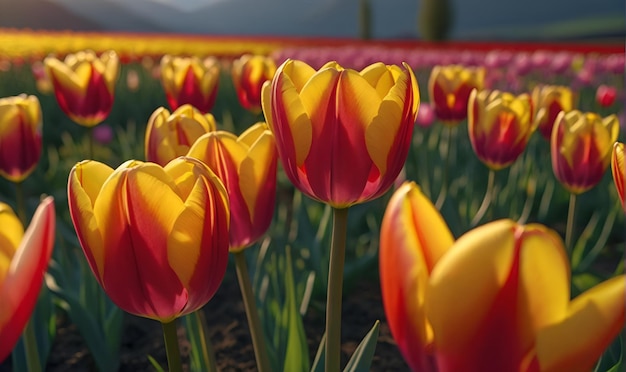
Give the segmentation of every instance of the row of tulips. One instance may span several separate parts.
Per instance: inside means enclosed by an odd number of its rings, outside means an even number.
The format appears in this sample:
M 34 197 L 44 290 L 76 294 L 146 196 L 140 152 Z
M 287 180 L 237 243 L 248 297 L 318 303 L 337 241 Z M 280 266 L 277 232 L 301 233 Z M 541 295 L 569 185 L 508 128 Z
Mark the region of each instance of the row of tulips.
M 172 113 L 161 107 L 150 118 L 145 137 L 145 162 L 129 160 L 116 169 L 89 159 L 71 169 L 68 185 L 70 211 L 78 238 L 97 281 L 116 304 L 128 312 L 161 321 L 167 337 L 175 318 L 198 310 L 213 296 L 224 274 L 229 248 L 236 256 L 262 236 L 268 228 L 274 210 L 277 158 L 291 183 L 305 195 L 329 205 L 334 214 L 328 285 L 325 364 L 328 371 L 339 370 L 341 294 L 348 208 L 382 196 L 398 178 L 410 148 L 420 100 L 417 80 L 410 67 L 372 64 L 357 72 L 330 61 L 318 70 L 298 60 L 287 60 L 274 72 L 266 60 L 250 58 L 233 81 L 246 81 L 250 93 L 241 96 L 251 110 L 261 104 L 267 123 L 256 124 L 239 136 L 216 129 L 215 119 L 208 112 L 217 92 L 211 77 L 215 68 L 197 59 L 163 58 L 161 75 Z M 590 368 L 624 324 L 624 278 L 619 276 L 569 304 L 569 261 L 556 234 L 541 226 L 499 221 L 477 228 L 455 242 L 442 217 L 413 184 L 401 186 L 391 199 L 381 233 L 381 280 L 386 311 L 394 336 L 411 367 L 432 370 L 530 370 L 585 370 Z M 433 69 L 429 86 L 431 102 L 439 119 L 454 128 L 469 114 L 468 130 L 478 157 L 495 171 L 509 165 L 519 156 L 538 123 L 545 119 L 550 129 L 555 175 L 575 194 L 594 186 L 605 172 L 613 149 L 613 172 L 622 203 L 624 186 L 623 145 L 616 144 L 619 125 L 615 116 L 605 119 L 560 105 L 559 95 L 546 94 L 544 100 L 483 90 L 484 70 L 454 66 Z M 50 57 L 45 64 L 60 107 L 75 121 L 89 128 L 101 122 L 110 112 L 119 65 L 114 52 L 100 56 L 87 52 L 68 56 L 63 62 Z M 42 119 L 26 122 L 18 104 L 6 104 L 7 132 L 30 125 L 28 144 L 35 143 Z M 594 325 L 594 347 L 582 352 L 588 342 L 555 348 L 583 326 Z M 9 162 L 17 184 L 33 169 L 21 166 L 21 161 Z M 261 337 L 253 337 L 259 368 L 267 370 Z M 531 281 L 538 272 L 548 285 L 537 292 Z M 490 262 L 491 270 L 472 271 L 478 263 Z M 451 306 L 461 294 L 467 307 Z M 11 101 L 37 101 L 32 97 L 9 98 Z M 167 353 L 176 365 L 174 347 Z M 242 73 L 257 79 L 241 79 Z M 467 285 L 479 277 L 476 287 Z

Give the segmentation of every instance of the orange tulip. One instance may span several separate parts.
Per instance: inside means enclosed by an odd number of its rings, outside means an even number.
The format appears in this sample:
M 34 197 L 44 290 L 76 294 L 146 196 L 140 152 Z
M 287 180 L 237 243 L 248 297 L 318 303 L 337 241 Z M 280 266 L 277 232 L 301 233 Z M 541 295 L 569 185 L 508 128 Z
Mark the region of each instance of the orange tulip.
M 619 124 L 617 116 L 613 115 L 603 118 L 594 113 L 584 113 L 574 110 L 567 113 L 563 112 L 557 117 L 552 134 L 551 143 L 552 165 L 554 174 L 567 190 L 575 194 L 579 194 L 592 188 L 601 180 L 610 162 L 612 146 L 617 140 L 619 132 Z
M 160 64 L 161 70 L 161 80 L 169 106 L 173 111 L 185 104 L 190 104 L 202 112 L 207 114 L 212 108 L 216 99 L 220 74 L 220 65 L 217 59 L 210 57 L 203 60 L 197 57 L 177 57 L 166 55 L 162 57 Z
M 472 89 L 483 90 L 486 71 L 481 67 L 466 67 L 459 65 L 448 65 L 446 66 L 435 66 L 431 72 L 428 84 L 428 88 L 430 100 L 434 107 L 436 116 L 446 124 L 451 125 L 456 125 L 467 117 L 468 113 L 468 100 Z
M 130 160 L 115 170 L 97 161 L 83 161 L 73 167 L 69 175 L 68 190 L 70 214 L 84 253 L 97 280 L 115 304 L 127 312 L 167 323 L 178 317 L 195 311 L 205 305 L 215 293 L 224 276 L 228 258 L 228 238 L 229 210 L 227 194 L 222 183 L 208 167 L 197 159 L 180 157 L 162 167 L 156 164 Z
M 480 91 L 473 90 L 469 97 L 468 110 L 468 128 L 470 140 L 473 148 L 479 159 L 489 167 L 494 170 L 505 168 L 514 162 L 524 150 L 535 128 L 531 121 L 531 104 L 529 94 L 524 94 L 517 96 L 505 92 L 484 90 Z
M 233 61 L 231 72 L 233 82 L 240 104 L 246 109 L 255 112 L 260 112 L 261 108 L 261 92 L 264 82 L 272 80 L 277 68 L 275 63 L 272 58 L 260 55 L 254 55 L 246 54 Z
M 42 113 L 38 97 L 22 95 L 0 99 L 0 175 L 13 182 L 23 181 L 35 168 L 39 160 L 42 149 Z
M 145 139 L 145 154 L 146 160 L 164 166 L 176 157 L 186 155 L 189 149 L 198 138 L 204 134 L 216 130 L 216 123 L 213 115 L 209 113 L 204 115 L 199 111 L 190 105 L 186 104 L 181 106 L 171 113 L 165 108 L 161 107 L 154 111 L 149 119 L 146 130 Z
M 25 233 L 20 221 L 8 205 L 0 202 L 0 299 L 0 361 L 4 360 L 10 353 L 16 344 L 34 309 L 54 245 L 55 217 L 53 198 L 47 197 L 41 202 L 34 215 L 31 223 Z
M 271 83 L 264 86 L 262 96 L 263 111 L 276 140 L 279 155 L 284 169 L 291 182 L 306 195 L 337 208 L 342 208 L 376 198 L 389 189 L 402 168 L 407 156 L 419 103 L 419 93 L 416 80 L 409 66 L 405 64 L 404 69 L 379 63 L 372 64 L 361 71 L 345 69 L 335 62 L 329 62 L 318 71 L 301 61 L 287 60 L 278 69 Z
M 534 113 L 533 117 L 536 126 L 543 137 L 550 140 L 554 124 L 558 115 L 562 111 L 569 112 L 575 108 L 575 96 L 569 87 L 563 86 L 554 86 L 547 85 L 535 87 L 532 92 L 532 100 L 534 107 Z
M 626 173 L 625 150 L 624 143 L 616 142 L 613 147 L 611 159 L 611 166 L 613 179 L 621 202 L 626 212 Z
M 102 122 L 109 115 L 114 101 L 115 85 L 119 75 L 119 58 L 114 51 L 105 52 L 99 57 L 92 51 L 89 50 L 67 55 L 63 62 L 54 57 L 47 57 L 44 61 L 46 69 L 54 88 L 55 96 L 60 107 L 72 120 L 83 126 L 92 127 Z
M 425 314 L 426 291 L 430 274 L 435 265 L 454 243 L 454 238 L 443 219 L 434 206 L 414 182 L 406 182 L 395 191 L 388 204 L 381 227 L 379 260 L 382 297 L 385 312 L 391 333 L 408 365 L 413 371 L 436 372 L 437 368 L 432 354 L 433 334 L 431 325 Z
M 240 251 L 257 241 L 267 230 L 273 218 L 276 188 L 277 153 L 273 136 L 265 123 L 257 123 L 251 127 L 239 137 L 225 131 L 212 132 L 204 135 L 197 140 L 188 152 L 187 156 L 197 158 L 212 168 L 224 183 L 229 195 L 231 216 L 230 229 L 230 251 L 235 252 Z

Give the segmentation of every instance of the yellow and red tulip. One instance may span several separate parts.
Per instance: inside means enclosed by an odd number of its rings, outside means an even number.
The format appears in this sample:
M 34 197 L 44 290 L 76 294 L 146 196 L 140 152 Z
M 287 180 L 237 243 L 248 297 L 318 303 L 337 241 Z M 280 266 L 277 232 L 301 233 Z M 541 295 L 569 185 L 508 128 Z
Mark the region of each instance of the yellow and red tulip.
M 518 96 L 505 92 L 484 90 L 480 91 L 473 90 L 469 97 L 468 110 L 468 128 L 471 145 L 480 160 L 493 170 L 498 170 L 506 167 L 513 163 L 524 150 L 535 128 L 531 119 L 532 112 L 530 97 L 527 93 Z
M 206 165 L 197 159 L 180 157 L 162 167 L 153 163 L 130 160 L 115 170 L 97 161 L 82 161 L 71 169 L 68 184 L 68 196 L 71 217 L 84 253 L 97 280 L 114 303 L 127 312 L 167 323 L 180 316 L 191 313 L 205 305 L 215 293 L 223 278 L 227 266 L 229 211 L 227 193 L 222 183 Z
M 27 96 L 23 94 L 18 96 L 4 98 L 0 98 L 0 175 L 13 182 L 19 182 L 25 179 L 35 168 L 39 160 L 42 149 L 42 115 L 40 103 L 36 96 Z
M 256 123 L 238 137 L 226 131 L 211 132 L 199 138 L 190 149 L 187 156 L 196 158 L 202 161 L 212 169 L 224 183 L 229 195 L 231 220 L 230 225 L 230 251 L 235 252 L 240 251 L 258 240 L 267 230 L 273 217 L 276 188 L 277 152 L 273 135 L 265 123 Z
M 558 115 L 561 111 L 569 112 L 575 108 L 575 96 L 570 87 L 563 86 L 541 85 L 534 88 L 532 92 L 532 101 L 534 109 L 533 119 L 538 130 L 544 138 L 550 140 L 552 134 L 552 130 Z
M 626 279 L 623 275 L 606 281 L 570 300 L 571 283 L 569 261 L 562 242 L 555 232 L 538 224 L 520 225 L 510 220 L 499 220 L 479 227 L 462 236 L 439 261 L 431 273 L 427 293 L 426 314 L 431 324 L 434 336 L 434 348 L 439 372 L 458 371 L 476 372 L 517 371 L 567 372 L 590 371 L 605 350 L 624 327 Z
M 579 194 L 592 188 L 601 180 L 610 162 L 613 145 L 617 140 L 619 133 L 619 122 L 616 115 L 611 115 L 604 118 L 595 113 L 584 113 L 577 110 L 573 110 L 567 113 L 563 112 L 556 119 L 551 138 L 551 153 L 553 170 L 556 177 L 569 192 Z
M 161 80 L 169 106 L 173 111 L 185 104 L 190 104 L 205 114 L 210 111 L 214 105 L 217 94 L 220 74 L 220 68 L 219 61 L 212 57 L 201 59 L 197 57 L 177 57 L 169 55 L 162 56 L 160 64 L 161 72 Z
M 246 54 L 235 60 L 234 59 L 231 71 L 232 79 L 240 104 L 246 109 L 255 112 L 260 112 L 261 108 L 261 95 L 262 87 L 265 81 L 270 81 L 273 77 L 277 68 L 273 59 L 267 56 Z
M 55 96 L 60 107 L 72 120 L 83 126 L 92 127 L 102 122 L 109 115 L 114 101 L 115 85 L 119 75 L 119 58 L 114 51 L 105 52 L 99 58 L 93 51 L 85 50 L 74 54 L 70 54 L 62 61 L 54 57 L 47 57 L 44 61 L 45 67 L 54 88 Z
M 624 143 L 616 142 L 613 147 L 611 159 L 611 166 L 614 183 L 619 197 L 623 207 L 626 211 L 626 172 L 625 149 Z
M 426 291 L 430 274 L 436 264 L 454 243 L 454 238 L 442 217 L 433 205 L 414 182 L 406 182 L 395 191 L 388 204 L 381 227 L 379 260 L 382 297 L 385 312 L 391 332 L 404 358 L 413 371 L 437 372 L 432 352 L 433 332 L 425 313 Z
M 435 66 L 431 72 L 428 84 L 429 95 L 431 103 L 434 107 L 437 118 L 446 124 L 451 125 L 455 125 L 467 118 L 468 112 L 468 101 L 470 93 L 474 89 L 481 90 L 483 89 L 486 72 L 483 67 L 467 67 L 460 65 L 448 65 L 444 66 Z
M 419 103 L 419 92 L 415 77 L 409 66 L 405 64 L 404 69 L 398 66 L 375 63 L 359 71 L 345 69 L 335 62 L 329 62 L 317 71 L 302 61 L 287 60 L 278 69 L 271 83 L 264 86 L 262 96 L 263 111 L 276 140 L 280 160 L 287 175 L 293 184 L 305 194 L 337 208 L 342 208 L 378 197 L 391 186 L 402 168 L 407 156 Z
M 165 108 L 161 107 L 154 111 L 149 119 L 146 130 L 145 139 L 145 156 L 146 160 L 164 166 L 176 157 L 186 155 L 189 149 L 199 137 L 209 132 L 216 130 L 216 121 L 211 113 L 203 114 L 191 105 L 186 104 L 181 106 L 172 113 Z
M 47 197 L 39 205 L 28 228 L 25 233 L 21 222 L 8 205 L 0 202 L 0 299 L 0 357 L 0 361 L 4 360 L 11 352 L 18 340 L 34 309 L 54 246 L 55 220 L 54 203 L 52 197 Z

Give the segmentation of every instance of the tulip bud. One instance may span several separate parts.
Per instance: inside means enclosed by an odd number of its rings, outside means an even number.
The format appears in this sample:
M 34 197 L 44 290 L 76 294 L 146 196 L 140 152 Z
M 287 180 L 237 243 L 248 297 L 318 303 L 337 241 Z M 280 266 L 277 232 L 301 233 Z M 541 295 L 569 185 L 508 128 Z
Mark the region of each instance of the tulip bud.
M 543 137 L 550 140 L 552 131 L 557 115 L 562 111 L 569 112 L 575 108 L 575 97 L 570 88 L 563 86 L 536 86 L 532 92 L 532 101 L 534 108 L 534 113 L 533 117 L 535 122 L 534 124 L 537 128 Z
M 207 113 L 211 111 L 216 99 L 220 74 L 220 68 L 218 59 L 210 57 L 202 60 L 197 57 L 177 57 L 166 55 L 162 57 L 160 64 L 161 72 L 161 80 L 169 106 L 173 111 L 185 104 L 190 104 L 202 112 Z
M 613 147 L 611 159 L 611 166 L 614 183 L 620 200 L 626 212 L 626 171 L 625 150 L 624 143 L 616 142 Z
M 272 79 L 276 71 L 276 65 L 273 59 L 266 56 L 245 54 L 233 62 L 231 73 L 233 82 L 240 104 L 246 109 L 257 113 L 261 111 L 261 91 L 264 83 Z
M 42 149 L 42 115 L 40 103 L 36 96 L 27 96 L 23 94 L 18 96 L 4 98 L 0 98 L 0 175 L 13 182 L 23 181 L 34 169 L 39 161 Z
M 72 120 L 83 126 L 92 127 L 103 121 L 110 113 L 114 99 L 115 85 L 119 75 L 119 58 L 114 51 L 105 52 L 99 57 L 92 51 L 88 50 L 73 54 L 69 54 L 63 62 L 54 57 L 47 57 L 44 62 L 48 74 L 53 85 L 55 96 L 60 107 Z
M 459 65 L 448 65 L 446 66 L 436 66 L 432 69 L 429 80 L 428 87 L 431 103 L 435 109 L 436 116 L 446 124 L 451 125 L 456 125 L 467 117 L 467 111 L 469 95 L 473 89 L 482 90 L 484 83 L 486 71 L 483 67 L 466 67 Z
M 605 107 L 609 107 L 616 101 L 617 91 L 614 87 L 605 85 L 601 85 L 597 87 L 596 96 L 596 101 L 600 106 Z

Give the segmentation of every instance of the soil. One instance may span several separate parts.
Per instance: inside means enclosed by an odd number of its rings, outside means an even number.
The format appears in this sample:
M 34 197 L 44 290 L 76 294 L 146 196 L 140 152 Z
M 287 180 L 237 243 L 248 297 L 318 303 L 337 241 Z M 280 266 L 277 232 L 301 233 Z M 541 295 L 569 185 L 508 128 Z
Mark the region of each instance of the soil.
M 229 268 L 228 273 L 222 285 L 214 297 L 204 308 L 211 338 L 215 352 L 217 365 L 220 371 L 256 371 L 254 355 L 243 305 L 233 268 Z M 379 284 L 376 278 L 367 278 L 345 294 L 343 305 L 342 348 L 342 365 L 345 365 L 360 341 L 369 330 L 376 320 L 380 320 L 379 336 L 371 371 L 404 371 L 408 369 L 390 333 L 383 310 Z M 158 322 L 138 317 L 127 315 L 121 348 L 121 363 L 120 372 L 154 371 L 146 355 L 152 356 L 165 368 L 167 364 L 161 327 Z M 48 362 L 47 372 L 78 371 L 96 371 L 92 358 L 77 328 L 66 320 L 60 319 L 56 338 Z M 311 362 L 313 360 L 324 329 L 324 313 L 311 306 L 304 320 L 305 329 L 308 339 Z M 188 363 L 189 347 L 183 327 L 179 324 L 178 333 L 185 370 L 189 370 Z M 0 372 L 11 371 L 7 361 L 0 368 Z

